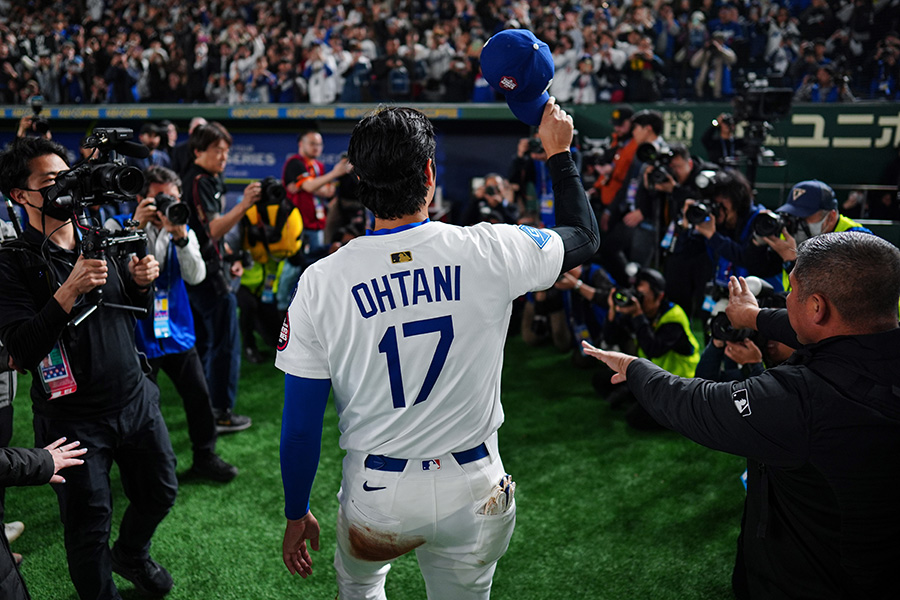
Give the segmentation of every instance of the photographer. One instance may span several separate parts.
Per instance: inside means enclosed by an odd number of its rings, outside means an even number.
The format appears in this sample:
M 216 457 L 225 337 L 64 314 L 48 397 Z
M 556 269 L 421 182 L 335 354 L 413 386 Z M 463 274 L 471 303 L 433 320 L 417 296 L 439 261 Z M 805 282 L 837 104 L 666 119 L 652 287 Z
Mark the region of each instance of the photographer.
M 182 176 L 183 201 L 191 208 L 190 226 L 197 236 L 206 266 L 206 278 L 197 285 L 188 286 L 188 294 L 194 318 L 197 350 L 203 363 L 219 433 L 242 431 L 252 425 L 250 418 L 233 412 L 236 399 L 241 360 L 236 297 L 232 287 L 232 279 L 242 276 L 242 264 L 224 243 L 224 237 L 260 198 L 261 184 L 257 181 L 246 186 L 241 201 L 226 212 L 226 191 L 223 176 L 233 138 L 221 124 L 213 122 L 197 127 L 190 135 L 189 146 L 195 162 Z
M 769 282 L 776 291 L 784 290 L 780 275 L 782 259 L 754 234 L 754 222 L 762 210 L 753 203 L 751 188 L 746 178 L 739 171 L 727 169 L 717 173 L 708 196 L 713 199 L 707 203 L 691 199 L 686 200 L 681 223 L 682 230 L 691 230 L 687 235 L 678 235 L 673 251 L 696 255 L 703 246 L 711 258 L 714 266 L 713 282 L 724 287 L 732 275 L 740 276 L 755 275 Z
M 636 276 L 633 289 L 614 288 L 609 292 L 607 325 L 604 331 L 604 339 L 609 346 L 617 345 L 624 350 L 636 346 L 637 355 L 648 359 L 665 370 L 681 377 L 693 377 L 700 357 L 700 345 L 694 336 L 687 315 L 681 307 L 668 300 L 665 295 L 666 280 L 658 271 L 651 269 L 641 269 Z M 625 386 L 610 386 L 610 371 L 603 369 L 593 377 L 594 387 L 614 408 L 625 407 L 627 424 L 637 429 L 659 429 L 660 427 L 639 404 Z
M 84 457 L 84 466 L 71 472 L 65 484 L 56 486 L 71 578 L 81 599 L 120 598 L 111 574 L 114 570 L 147 594 L 164 595 L 173 587 L 172 577 L 149 556 L 152 534 L 173 505 L 176 497 L 175 457 L 158 404 L 158 390 L 143 373 L 134 344 L 133 318 L 129 312 L 109 305 L 150 307 L 153 285 L 160 267 L 151 254 L 141 259 L 87 258 L 81 254 L 73 209 L 65 209 L 45 199 L 57 187 L 59 174 L 68 169 L 64 147 L 42 138 L 23 138 L 15 141 L 0 157 L 0 191 L 24 208 L 30 224 L 18 241 L 6 244 L 0 253 L 0 337 L 17 367 L 31 371 L 35 437 L 36 445 L 45 446 L 62 437 L 79 441 L 90 450 Z M 112 516 L 110 470 L 114 460 L 118 466 L 129 503 L 120 526 L 118 539 L 109 550 Z M 102 287 L 103 304 L 93 305 L 84 296 Z
M 728 46 L 725 31 L 714 31 L 711 39 L 706 41 L 703 47 L 690 58 L 690 64 L 696 71 L 694 79 L 696 99 L 700 100 L 710 98 L 718 100 L 725 96 L 731 96 L 734 92 L 731 82 L 731 69 L 737 61 L 737 54 Z
M 491 173 L 485 176 L 483 185 L 479 186 L 473 193 L 473 197 L 469 204 L 468 214 L 464 220 L 464 225 L 471 225 L 481 222 L 517 224 L 519 217 L 519 211 L 514 202 L 513 193 L 508 183 L 500 174 Z
M 603 268 L 593 263 L 584 263 L 562 274 L 554 286 L 555 290 L 564 291 L 563 301 L 568 325 L 570 341 L 569 346 L 572 350 L 572 361 L 575 366 L 581 368 L 593 367 L 595 363 L 585 354 L 581 342 L 585 341 L 592 342 L 601 340 L 607 317 L 607 298 L 614 284 Z
M 553 190 L 547 165 L 547 156 L 539 137 L 535 135 L 529 138 L 521 138 L 518 143 L 516 155 L 511 162 L 508 179 L 515 193 L 516 202 L 524 207 L 523 217 L 537 226 L 552 227 L 555 223 Z
M 737 139 L 735 133 L 736 123 L 733 115 L 729 113 L 721 113 L 712 122 L 702 136 L 701 141 L 706 151 L 708 160 L 723 167 L 733 163 L 744 150 L 744 143 L 742 139 Z
M 656 212 L 651 203 L 639 204 L 637 193 L 642 183 L 645 163 L 636 155 L 615 198 L 600 219 L 600 230 L 609 232 L 600 249 L 602 263 L 616 282 L 629 279 L 624 268 L 628 262 L 635 262 L 642 266 L 649 266 L 653 259 L 658 240 L 655 220 Z M 658 152 L 666 145 L 661 136 L 664 124 L 662 115 L 657 111 L 643 110 L 632 117 L 632 139 L 629 145 L 634 144 L 638 148 L 646 144 L 652 146 L 651 151 Z
M 222 482 L 229 482 L 239 473 L 235 467 L 223 461 L 215 452 L 216 428 L 203 367 L 195 346 L 194 322 L 185 284 L 197 285 L 206 277 L 206 266 L 201 255 L 197 234 L 187 226 L 189 208 L 181 202 L 181 180 L 175 172 L 165 167 L 153 166 L 146 170 L 146 182 L 133 218 L 147 234 L 148 249 L 158 258 L 160 275 L 156 282 L 154 314 L 136 322 L 135 336 L 138 349 L 146 355 L 152 370 L 151 378 L 156 382 L 160 369 L 168 375 L 182 399 L 193 456 L 192 466 L 187 473 L 192 476 Z M 113 223 L 121 226 L 124 216 L 113 219 Z
M 284 318 L 284 312 L 277 309 L 276 300 L 280 277 L 287 259 L 297 254 L 300 250 L 303 225 L 299 210 L 287 199 L 285 189 L 275 177 L 269 176 L 262 180 L 261 198 L 256 205 L 248 210 L 241 222 L 241 229 L 244 251 L 249 253 L 252 263 L 243 273 L 237 295 L 240 314 L 239 323 L 245 359 L 255 365 L 265 361 L 258 350 L 254 331 L 258 331 L 265 342 L 275 348 Z
M 32 96 L 29 101 L 32 111 L 32 115 L 24 115 L 19 122 L 16 134 L 16 138 L 31 137 L 41 137 L 47 139 L 52 139 L 49 120 L 40 116 L 43 108 L 43 98 L 40 96 Z
M 783 279 L 784 289 L 790 290 L 788 276 L 794 265 L 797 255 L 797 245 L 807 239 L 826 233 L 848 231 L 872 232 L 855 221 L 839 214 L 836 195 L 831 187 L 818 180 L 800 181 L 791 188 L 786 202 L 776 210 L 778 217 L 776 228 L 780 234 L 767 235 L 762 238 L 782 259 L 784 268 Z
M 666 232 L 661 241 L 661 250 L 668 253 L 676 242 L 675 237 L 681 231 L 677 223 L 687 199 L 699 197 L 701 191 L 696 184 L 701 172 L 715 171 L 715 166 L 693 158 L 684 144 L 674 144 L 666 154 L 658 154 L 657 165 L 650 164 L 643 170 L 641 184 L 636 193 L 636 204 L 642 212 L 652 216 L 652 222 L 661 228 L 666 226 Z M 690 255 L 686 253 L 670 254 L 666 257 L 664 271 L 667 282 L 666 294 L 671 301 L 685 309 L 690 316 L 695 316 L 702 302 L 704 289 L 713 269 L 708 254 L 704 251 Z
M 794 100 L 798 102 L 823 102 L 827 103 L 846 102 L 852 102 L 856 100 L 845 80 L 838 75 L 833 64 L 820 64 L 814 76 L 806 75 L 795 93 Z

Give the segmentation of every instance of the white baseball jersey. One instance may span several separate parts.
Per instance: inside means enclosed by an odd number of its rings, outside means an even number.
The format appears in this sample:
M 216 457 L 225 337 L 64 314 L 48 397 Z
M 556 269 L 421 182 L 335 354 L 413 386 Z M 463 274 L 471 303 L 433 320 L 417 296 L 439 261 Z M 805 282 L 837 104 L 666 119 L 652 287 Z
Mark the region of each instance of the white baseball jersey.
M 464 228 L 430 221 L 398 232 L 355 238 L 336 253 L 313 264 L 303 273 L 283 327 L 276 366 L 288 374 L 306 378 L 331 379 L 339 417 L 340 444 L 343 449 L 402 458 L 433 456 L 469 449 L 485 441 L 504 421 L 500 398 L 500 376 L 512 300 L 524 293 L 551 287 L 561 271 L 564 250 L 562 240 L 554 231 L 521 226 L 483 224 Z

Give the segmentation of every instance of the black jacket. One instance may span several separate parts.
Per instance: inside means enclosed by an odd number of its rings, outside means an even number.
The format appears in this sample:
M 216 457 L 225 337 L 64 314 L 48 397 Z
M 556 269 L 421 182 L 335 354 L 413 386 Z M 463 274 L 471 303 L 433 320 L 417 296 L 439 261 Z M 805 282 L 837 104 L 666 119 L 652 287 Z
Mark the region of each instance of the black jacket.
M 41 256 L 41 247 L 46 238 L 34 228 L 28 227 L 21 240 L 5 244 L 0 252 L 0 338 L 19 366 L 29 370 L 33 376 L 31 394 L 35 413 L 54 419 L 85 419 L 112 414 L 155 387 L 144 374 L 134 342 L 134 321 L 132 313 L 102 305 L 76 327 L 68 323 L 91 306 L 84 296 L 79 297 L 71 314 L 66 313 L 52 295 L 68 277 L 78 256 L 77 252 L 63 249 L 48 240 L 45 247 L 49 263 Z M 102 289 L 104 302 L 149 308 L 152 301 L 151 290 L 139 290 L 132 279 L 125 260 L 108 259 L 108 279 Z M 49 354 L 58 340 L 62 340 L 77 384 L 76 392 L 50 401 L 39 374 L 42 359 Z
M 895 571 L 900 561 L 900 460 L 900 328 L 878 334 L 834 337 L 798 349 L 786 363 L 743 382 L 719 383 L 674 377 L 645 360 L 635 360 L 627 370 L 629 388 L 657 421 L 707 447 L 751 458 L 746 509 L 742 532 L 748 590 L 753 598 L 896 598 L 900 587 Z M 763 310 L 758 319 L 759 332 L 768 337 L 798 345 L 783 311 Z
M 0 448 L 0 487 L 35 485 L 47 483 L 54 474 L 54 464 L 51 454 L 44 449 Z M 19 600 L 30 598 L 22 578 L 17 569 L 5 535 L 0 535 L 0 599 Z

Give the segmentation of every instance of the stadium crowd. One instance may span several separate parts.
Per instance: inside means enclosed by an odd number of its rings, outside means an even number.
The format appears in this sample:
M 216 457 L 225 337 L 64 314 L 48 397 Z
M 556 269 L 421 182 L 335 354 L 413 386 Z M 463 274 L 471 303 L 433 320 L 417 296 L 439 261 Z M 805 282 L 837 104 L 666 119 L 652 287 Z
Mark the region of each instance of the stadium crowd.
M 149 2 L 89 0 L 85 3 L 0 1 L 0 102 L 22 103 L 39 94 L 50 104 L 132 103 L 137 102 L 238 104 L 253 103 L 405 101 L 436 102 L 494 101 L 494 94 L 479 73 L 480 48 L 491 35 L 506 28 L 528 28 L 552 47 L 556 71 L 551 91 L 560 103 L 639 102 L 679 98 L 693 99 L 728 98 L 742 80 L 755 77 L 797 89 L 797 100 L 824 102 L 898 98 L 900 37 L 897 33 L 900 10 L 896 3 L 855 0 L 612 0 L 601 2 L 458 0 L 379 2 L 320 0 L 291 3 L 229 0 L 185 4 L 171 0 Z

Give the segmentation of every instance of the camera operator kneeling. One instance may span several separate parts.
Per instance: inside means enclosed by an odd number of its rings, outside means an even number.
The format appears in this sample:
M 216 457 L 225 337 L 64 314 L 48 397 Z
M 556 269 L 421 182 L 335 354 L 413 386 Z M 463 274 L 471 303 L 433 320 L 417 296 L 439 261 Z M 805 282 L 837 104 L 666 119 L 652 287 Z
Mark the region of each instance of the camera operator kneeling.
M 637 354 L 673 374 L 683 377 L 693 377 L 700 358 L 701 347 L 692 333 L 687 315 L 681 307 L 665 298 L 666 281 L 658 271 L 651 269 L 641 269 L 636 276 L 633 289 L 613 288 L 608 297 L 609 312 L 604 335 L 605 342 L 609 345 L 617 344 L 624 349 L 637 345 Z M 602 368 L 593 377 L 594 388 L 611 403 L 614 408 L 626 407 L 626 422 L 635 429 L 662 429 L 638 403 L 626 386 L 609 384 L 611 372 Z
M 43 447 L 60 438 L 79 440 L 87 450 L 83 466 L 66 473 L 66 484 L 53 486 L 59 501 L 70 575 L 80 598 L 120 599 L 112 574 L 113 570 L 132 582 L 141 592 L 161 596 L 174 585 L 168 572 L 148 556 L 152 534 L 174 503 L 176 495 L 175 457 L 158 404 L 158 390 L 143 373 L 133 341 L 133 320 L 130 312 L 110 305 L 149 307 L 159 264 L 150 254 L 141 259 L 87 259 L 80 252 L 73 211 L 46 200 L 61 172 L 68 171 L 65 148 L 43 138 L 17 139 L 0 157 L 0 191 L 24 208 L 30 223 L 19 240 L 4 245 L 0 257 L 0 336 L 17 367 L 31 371 L 35 442 Z M 109 544 L 112 516 L 110 474 L 113 461 L 117 463 L 129 502 L 111 551 Z M 103 302 L 98 306 L 88 301 L 85 296 L 102 287 Z

